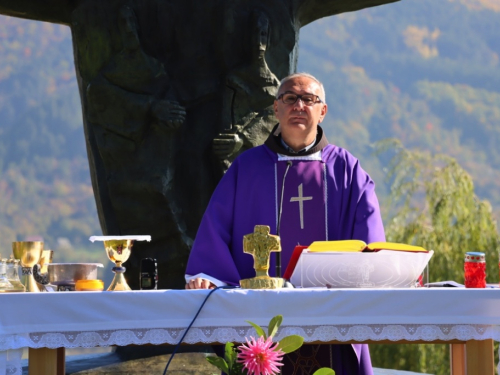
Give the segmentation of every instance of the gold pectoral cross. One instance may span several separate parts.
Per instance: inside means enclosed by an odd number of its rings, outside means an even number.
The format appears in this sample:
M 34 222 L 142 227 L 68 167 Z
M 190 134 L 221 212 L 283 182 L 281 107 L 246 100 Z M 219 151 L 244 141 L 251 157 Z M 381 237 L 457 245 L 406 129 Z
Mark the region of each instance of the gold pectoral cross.
M 301 183 L 298 188 L 298 197 L 292 197 L 289 202 L 299 202 L 299 206 L 300 220 L 301 229 L 304 229 L 304 219 L 303 206 L 303 202 L 307 200 L 311 200 L 313 199 L 312 195 L 311 197 L 304 197 L 303 194 L 303 184 Z

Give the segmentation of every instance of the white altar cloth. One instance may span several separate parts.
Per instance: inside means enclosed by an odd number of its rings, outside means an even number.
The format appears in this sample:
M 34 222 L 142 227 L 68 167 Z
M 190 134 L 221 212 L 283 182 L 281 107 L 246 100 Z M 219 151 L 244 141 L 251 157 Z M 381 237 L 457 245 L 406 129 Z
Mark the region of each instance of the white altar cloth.
M 293 333 L 302 335 L 306 342 L 320 341 L 377 340 L 477 340 L 492 339 L 500 342 L 500 289 L 422 288 L 418 289 L 300 289 L 265 290 L 222 289 L 215 291 L 210 297 L 184 340 L 188 344 L 234 341 L 241 342 L 255 332 L 246 319 L 265 327 L 273 316 L 283 314 L 283 323 L 276 339 Z M 0 311 L 0 352 L 29 347 L 67 348 L 138 344 L 176 344 L 210 291 L 206 290 L 161 290 L 156 291 L 102 292 L 11 293 L 0 295 L 3 307 Z M 5 363 L 6 356 L 0 355 L 0 368 L 15 367 L 16 363 Z

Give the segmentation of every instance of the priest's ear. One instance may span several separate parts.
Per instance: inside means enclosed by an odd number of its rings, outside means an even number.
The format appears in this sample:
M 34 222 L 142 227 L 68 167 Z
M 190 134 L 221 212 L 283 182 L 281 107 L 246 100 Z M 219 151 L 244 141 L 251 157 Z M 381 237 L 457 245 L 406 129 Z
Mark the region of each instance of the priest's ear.
M 328 111 L 328 107 L 326 103 L 319 103 L 322 107 L 321 106 L 320 114 L 318 122 L 318 124 L 322 122 Z

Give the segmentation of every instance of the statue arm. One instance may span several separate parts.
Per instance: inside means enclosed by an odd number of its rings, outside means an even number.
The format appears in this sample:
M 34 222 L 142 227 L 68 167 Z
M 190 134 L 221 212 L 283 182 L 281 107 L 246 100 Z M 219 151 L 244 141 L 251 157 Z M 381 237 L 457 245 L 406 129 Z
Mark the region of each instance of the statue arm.
M 355 11 L 366 8 L 385 4 L 395 2 L 400 0 L 295 0 L 295 15 L 301 27 L 321 18 L 347 12 Z
M 106 81 L 99 77 L 88 85 L 87 91 L 88 111 L 88 118 L 93 123 L 99 124 L 111 131 L 119 134 L 136 142 L 140 142 L 149 123 L 148 116 L 153 100 L 151 97 L 130 92 L 123 89 Z
M 72 0 L 0 0 L 0 14 L 8 16 L 55 23 L 69 25 L 71 20 L 71 12 L 75 5 L 76 1 Z

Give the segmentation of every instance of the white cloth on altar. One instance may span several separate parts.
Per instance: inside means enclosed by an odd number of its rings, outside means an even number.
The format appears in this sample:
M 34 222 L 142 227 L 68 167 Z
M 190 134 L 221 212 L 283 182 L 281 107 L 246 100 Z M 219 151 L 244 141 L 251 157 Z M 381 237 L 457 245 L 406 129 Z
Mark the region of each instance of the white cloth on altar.
M 193 327 L 229 327 L 245 325 L 245 319 L 265 326 L 273 316 L 280 314 L 284 316 L 284 325 L 295 326 L 386 324 L 471 324 L 500 325 L 500 291 L 495 289 L 423 288 L 419 289 L 387 289 L 383 290 L 363 289 L 306 289 L 252 290 L 236 289 L 215 291 L 206 304 Z M 130 328 L 180 328 L 188 326 L 210 290 L 160 290 L 154 291 L 104 292 L 64 292 L 35 294 L 27 293 L 11 293 L 1 296 L 10 309 L 0 309 L 0 335 L 21 334 L 36 332 L 53 332 L 107 330 Z M 42 305 L 43 309 L 33 308 Z
M 500 302 L 499 289 L 432 288 L 410 289 L 322 289 L 247 290 L 239 289 L 222 289 L 214 291 L 184 339 L 184 343 L 242 342 L 255 332 L 246 319 L 265 327 L 273 316 L 280 314 L 284 317 L 277 339 L 292 334 L 302 335 L 306 342 L 385 340 L 479 340 L 492 339 L 500 342 Z M 24 347 L 70 348 L 118 345 L 177 344 L 211 290 L 159 290 L 153 291 L 22 293 L 7 293 L 1 296 L 8 309 L 0 309 L 0 368 L 7 368 L 7 373 L 20 373 L 21 357 L 16 357 Z

